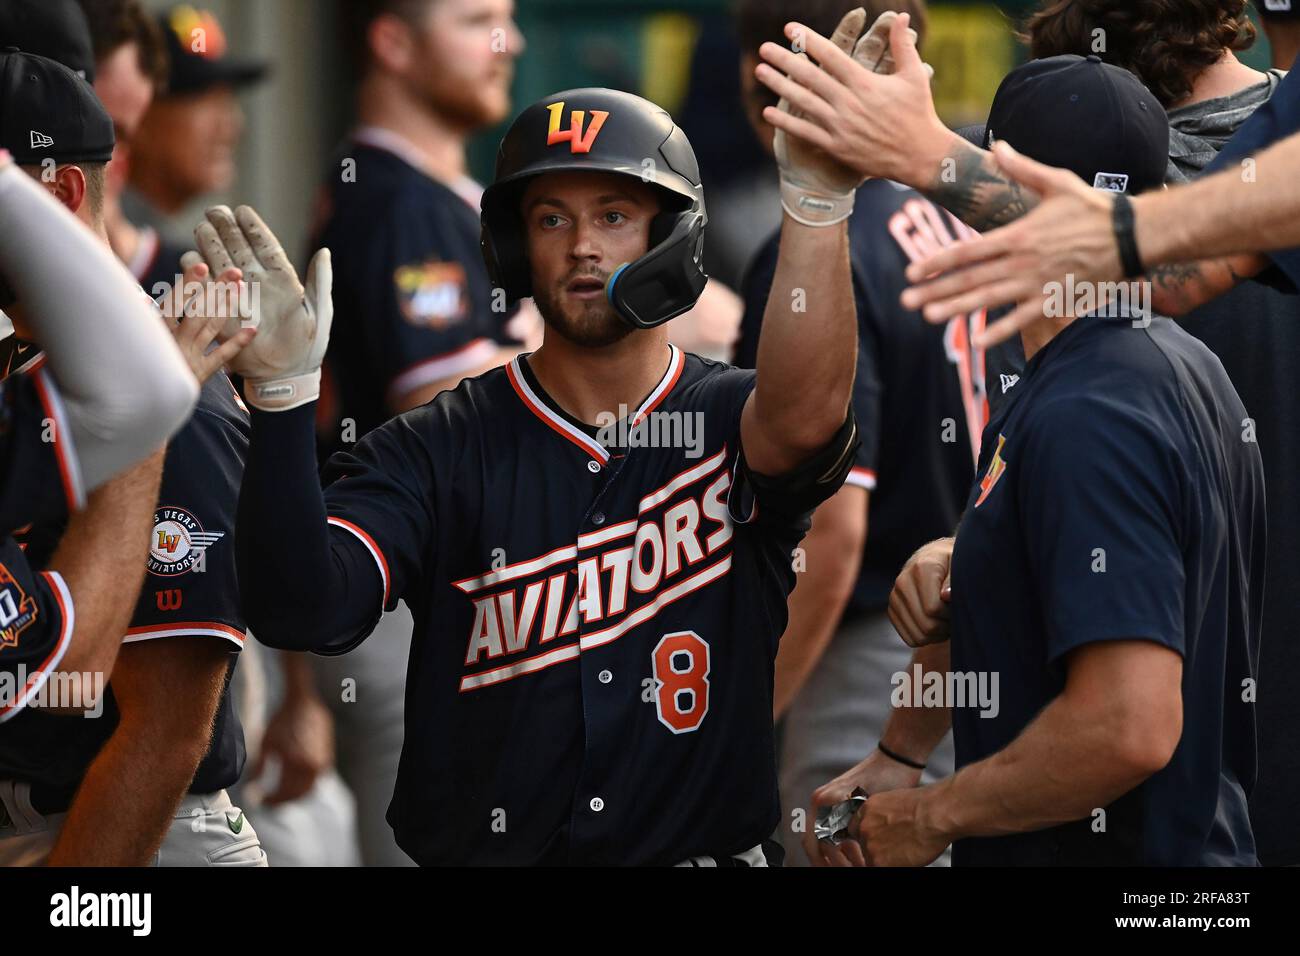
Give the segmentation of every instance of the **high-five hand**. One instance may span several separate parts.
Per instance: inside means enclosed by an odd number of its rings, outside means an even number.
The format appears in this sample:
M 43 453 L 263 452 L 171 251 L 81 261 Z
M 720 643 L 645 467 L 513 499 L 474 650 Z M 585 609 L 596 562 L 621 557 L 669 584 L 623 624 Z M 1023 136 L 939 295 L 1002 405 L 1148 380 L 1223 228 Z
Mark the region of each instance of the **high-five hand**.
M 916 46 L 916 36 L 907 14 L 884 15 L 856 45 L 848 46 L 839 39 L 846 25 L 843 21 L 830 41 L 800 23 L 787 24 L 786 34 L 818 62 L 775 43 L 766 43 L 758 50 L 764 62 L 757 66 L 755 76 L 795 109 L 765 108 L 763 116 L 776 129 L 821 150 L 862 177 L 883 177 L 920 188 L 932 177 L 956 137 L 938 119 L 928 84 L 933 71 L 921 59 Z M 887 53 L 882 34 L 888 29 Z
M 827 226 L 843 221 L 852 213 L 855 191 L 864 178 L 812 142 L 801 138 L 795 129 L 788 132 L 776 123 L 773 147 L 779 169 L 783 209 L 796 221 L 808 226 Z M 811 112 L 823 119 L 832 107 L 820 98 L 807 94 L 797 86 L 792 86 L 793 99 L 783 95 L 775 111 L 800 120 Z M 850 55 L 865 23 L 865 11 L 858 7 L 846 14 L 839 23 L 830 42 L 846 55 Z M 793 54 L 803 70 L 819 71 L 804 52 Z
M 249 286 L 256 337 L 230 364 L 231 369 L 246 379 L 246 401 L 263 411 L 285 411 L 315 400 L 319 395 L 321 366 L 327 345 L 332 317 L 331 286 L 332 272 L 328 248 L 318 251 L 309 264 L 305 289 L 275 236 L 253 209 L 242 205 L 233 212 L 226 205 L 208 208 L 205 220 L 194 230 L 200 253 L 214 274 L 221 274 L 238 267 Z

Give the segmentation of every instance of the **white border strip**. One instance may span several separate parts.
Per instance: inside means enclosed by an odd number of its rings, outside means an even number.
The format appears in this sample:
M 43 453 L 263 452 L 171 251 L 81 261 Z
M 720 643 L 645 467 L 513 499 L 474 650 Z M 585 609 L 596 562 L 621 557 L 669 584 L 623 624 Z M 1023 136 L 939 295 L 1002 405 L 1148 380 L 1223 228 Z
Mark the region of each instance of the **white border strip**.
M 857 486 L 869 490 L 873 490 L 876 488 L 877 480 L 875 472 L 869 469 L 857 467 L 853 467 L 845 479 L 845 484 Z
M 610 456 L 608 451 L 584 432 L 550 409 L 536 394 L 531 388 L 520 367 L 521 355 L 511 360 L 511 379 L 524 396 L 531 410 L 551 423 L 591 455 L 602 463 L 608 463 Z
M 390 383 L 387 390 L 387 396 L 390 403 L 403 396 L 430 383 L 467 372 L 492 360 L 497 352 L 497 345 L 490 339 L 478 338 L 452 352 L 424 360 L 398 374 Z
M 354 535 L 371 554 L 375 561 L 380 574 L 383 586 L 383 594 L 381 608 L 381 612 L 386 608 L 389 601 L 390 591 L 389 575 L 386 563 L 386 559 L 378 548 L 378 544 L 359 526 L 343 518 L 328 516 L 327 524 L 340 528 Z
M 75 609 L 70 592 L 62 576 L 56 571 L 42 572 L 55 590 L 59 600 L 64 625 L 55 650 L 33 677 L 29 677 L 26 688 L 20 692 L 14 703 L 7 707 L 0 708 L 0 724 L 22 711 L 27 704 L 45 685 L 50 675 L 58 667 L 70 645 L 75 625 Z

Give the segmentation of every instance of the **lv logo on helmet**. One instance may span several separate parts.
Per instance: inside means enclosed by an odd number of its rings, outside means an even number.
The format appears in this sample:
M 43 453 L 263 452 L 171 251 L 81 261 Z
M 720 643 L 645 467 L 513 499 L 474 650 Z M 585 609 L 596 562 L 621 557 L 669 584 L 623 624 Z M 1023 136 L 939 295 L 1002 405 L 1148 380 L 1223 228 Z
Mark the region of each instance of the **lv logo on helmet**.
M 607 111 L 593 110 L 591 120 L 584 135 L 583 124 L 586 113 L 582 110 L 571 111 L 570 128 L 562 130 L 560 125 L 565 102 L 561 101 L 546 106 L 550 113 L 547 146 L 569 141 L 571 153 L 588 153 L 609 113 Z

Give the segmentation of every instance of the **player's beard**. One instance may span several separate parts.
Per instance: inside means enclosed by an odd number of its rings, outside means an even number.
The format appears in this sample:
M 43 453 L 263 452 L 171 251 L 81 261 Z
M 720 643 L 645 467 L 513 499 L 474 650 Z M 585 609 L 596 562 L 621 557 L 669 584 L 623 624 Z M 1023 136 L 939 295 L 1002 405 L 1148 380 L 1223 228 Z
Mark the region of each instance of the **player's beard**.
M 605 296 L 583 301 L 565 300 L 564 287 L 573 279 L 571 275 L 552 288 L 534 291 L 534 302 L 547 327 L 573 344 L 587 348 L 601 348 L 617 343 L 633 331 L 633 327 L 619 316 Z
M 510 108 L 508 70 L 504 74 L 485 77 L 479 82 L 471 82 L 462 78 L 426 78 L 418 92 L 430 111 L 440 116 L 454 127 L 471 131 L 494 125 L 508 116 Z

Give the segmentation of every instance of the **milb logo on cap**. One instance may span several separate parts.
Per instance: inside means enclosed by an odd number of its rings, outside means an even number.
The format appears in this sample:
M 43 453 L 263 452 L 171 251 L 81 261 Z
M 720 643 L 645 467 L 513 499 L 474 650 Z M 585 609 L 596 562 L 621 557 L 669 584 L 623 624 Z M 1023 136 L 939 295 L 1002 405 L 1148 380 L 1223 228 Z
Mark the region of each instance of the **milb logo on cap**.
M 1129 174 L 1097 172 L 1094 179 L 1093 187 L 1100 190 L 1122 193 L 1127 190 L 1129 179 Z
M 560 128 L 563 110 L 565 105 L 564 100 L 546 106 L 550 114 L 547 142 L 548 147 L 563 142 L 569 142 L 571 153 L 588 153 L 608 116 L 608 111 L 593 110 L 591 121 L 584 136 L 583 126 L 585 110 L 572 110 L 570 118 L 570 126 L 566 131 Z

